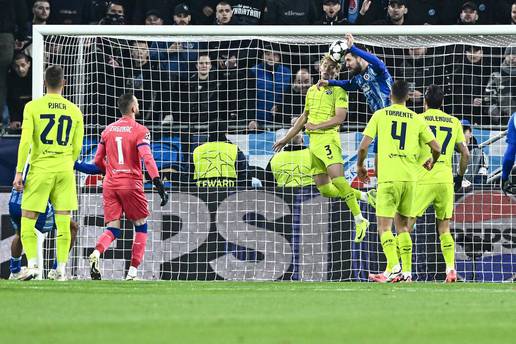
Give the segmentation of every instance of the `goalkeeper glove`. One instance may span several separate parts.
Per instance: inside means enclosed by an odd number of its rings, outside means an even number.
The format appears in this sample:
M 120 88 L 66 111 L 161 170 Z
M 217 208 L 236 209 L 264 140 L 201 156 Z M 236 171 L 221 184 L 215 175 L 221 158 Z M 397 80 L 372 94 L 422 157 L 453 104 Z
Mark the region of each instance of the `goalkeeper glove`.
M 155 177 L 152 181 L 157 190 L 161 200 L 160 206 L 162 207 L 168 203 L 168 195 L 165 190 L 162 182 L 159 177 Z
M 462 186 L 463 176 L 458 174 L 454 177 L 454 191 L 457 192 L 461 189 Z

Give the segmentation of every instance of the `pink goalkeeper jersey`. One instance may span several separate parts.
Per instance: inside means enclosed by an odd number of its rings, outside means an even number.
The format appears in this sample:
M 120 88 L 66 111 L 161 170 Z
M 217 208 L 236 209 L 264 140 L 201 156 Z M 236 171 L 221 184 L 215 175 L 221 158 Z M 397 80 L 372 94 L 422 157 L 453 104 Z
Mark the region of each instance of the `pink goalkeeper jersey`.
M 106 174 L 102 187 L 114 189 L 130 189 L 143 188 L 143 178 L 141 160 L 143 159 L 151 178 L 159 177 L 157 167 L 152 155 L 150 147 L 150 134 L 147 128 L 129 117 L 123 116 L 122 118 L 106 127 L 102 134 L 95 158 L 95 163 L 100 169 L 105 170 Z

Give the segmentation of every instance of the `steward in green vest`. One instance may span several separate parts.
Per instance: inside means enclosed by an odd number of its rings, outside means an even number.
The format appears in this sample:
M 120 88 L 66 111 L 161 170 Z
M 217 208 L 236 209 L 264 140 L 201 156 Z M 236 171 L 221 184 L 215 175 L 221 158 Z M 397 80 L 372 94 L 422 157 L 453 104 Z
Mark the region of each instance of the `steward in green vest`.
M 281 152 L 275 154 L 271 159 L 266 169 L 266 186 L 271 186 L 275 185 L 279 187 L 300 187 L 314 185 L 311 167 L 311 154 L 309 151 L 308 147 L 304 146 L 303 137 L 301 133 L 293 138 L 290 144 L 286 146 Z
M 238 185 L 245 185 L 248 180 L 249 184 L 252 180 L 247 178 L 249 167 L 245 155 L 240 151 L 236 145 L 227 140 L 226 135 L 226 131 L 221 124 L 216 123 L 209 126 L 209 141 L 193 149 L 193 156 L 194 171 L 193 178 L 198 187 L 234 187 Z

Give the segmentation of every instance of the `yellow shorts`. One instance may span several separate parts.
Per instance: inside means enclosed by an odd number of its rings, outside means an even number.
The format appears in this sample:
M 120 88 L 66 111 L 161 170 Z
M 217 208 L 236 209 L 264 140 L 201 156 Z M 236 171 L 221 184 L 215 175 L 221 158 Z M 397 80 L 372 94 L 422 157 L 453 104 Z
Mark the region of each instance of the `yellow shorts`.
M 454 185 L 450 183 L 439 183 L 437 184 L 418 184 L 416 188 L 417 195 L 415 199 L 416 216 L 421 217 L 430 205 L 433 205 L 436 213 L 436 218 L 440 220 L 451 219 L 453 214 L 454 200 Z
M 339 132 L 332 132 L 330 133 L 322 133 L 324 134 L 316 133 L 310 134 L 309 150 L 311 154 L 312 164 L 311 163 L 312 175 L 325 174 L 327 173 L 327 167 L 334 164 L 343 164 L 342 150 Z
M 383 217 L 394 218 L 395 214 L 398 213 L 407 217 L 415 217 L 415 211 L 414 202 L 416 194 L 416 182 L 400 181 L 395 182 L 384 182 L 378 184 L 376 206 L 376 215 Z
M 40 172 L 30 169 L 25 182 L 21 208 L 25 210 L 33 211 L 41 213 L 45 212 L 49 199 L 56 211 L 62 211 L 77 210 L 78 206 L 77 199 L 75 175 L 73 171 L 60 172 L 56 173 Z

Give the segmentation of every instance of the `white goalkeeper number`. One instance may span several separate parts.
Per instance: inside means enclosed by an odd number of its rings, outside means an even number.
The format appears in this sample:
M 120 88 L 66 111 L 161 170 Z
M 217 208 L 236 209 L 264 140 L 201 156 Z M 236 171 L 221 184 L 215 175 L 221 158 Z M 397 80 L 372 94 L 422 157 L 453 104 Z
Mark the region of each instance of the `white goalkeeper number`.
M 117 143 L 118 159 L 118 163 L 121 165 L 125 164 L 124 163 L 124 159 L 122 147 L 122 137 L 115 137 L 116 145 Z

